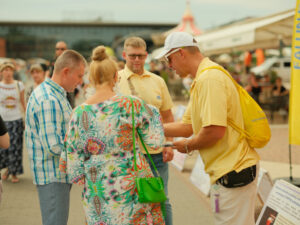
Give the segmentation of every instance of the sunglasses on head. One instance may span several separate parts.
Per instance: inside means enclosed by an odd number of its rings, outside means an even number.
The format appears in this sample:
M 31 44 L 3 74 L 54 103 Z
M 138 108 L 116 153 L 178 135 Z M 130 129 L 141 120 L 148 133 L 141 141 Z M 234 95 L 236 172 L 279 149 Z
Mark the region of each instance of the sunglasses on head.
M 171 51 L 164 56 L 165 61 L 168 62 L 169 62 L 169 57 L 168 59 L 169 56 L 183 48 L 184 47 L 178 47 L 180 48 L 176 48 Z

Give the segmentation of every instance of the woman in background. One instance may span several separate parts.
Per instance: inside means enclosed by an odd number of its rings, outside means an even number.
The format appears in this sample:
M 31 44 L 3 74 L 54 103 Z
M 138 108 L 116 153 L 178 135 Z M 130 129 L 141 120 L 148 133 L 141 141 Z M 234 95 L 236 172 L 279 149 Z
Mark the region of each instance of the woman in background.
M 47 68 L 46 65 L 42 66 L 43 65 L 36 63 L 38 64 L 35 64 L 31 65 L 30 69 L 30 73 L 33 79 L 34 83 L 33 85 L 29 87 L 28 91 L 26 93 L 26 102 L 28 102 L 28 100 L 31 94 L 35 88 L 39 85 L 45 80 Z
M 262 89 L 259 83 L 259 79 L 254 73 L 250 73 L 249 82 L 249 84 L 245 87 L 246 91 L 250 94 L 257 103 L 260 104 L 259 98 L 262 91 Z
M 0 149 L 0 169 L 7 168 L 2 177 L 3 180 L 7 180 L 11 174 L 12 176 L 11 182 L 15 183 L 19 182 L 18 175 L 23 173 L 22 157 L 23 143 L 23 135 L 24 127 L 22 118 L 22 114 L 21 110 L 25 111 L 24 90 L 24 86 L 22 82 L 14 80 L 13 76 L 15 68 L 13 64 L 9 63 L 3 63 L 0 68 L 0 72 L 2 75 L 2 80 L 0 83 L 0 113 L 4 121 L 8 131 L 10 138 L 10 147 L 6 150 Z
M 282 83 L 282 79 L 281 77 L 277 77 L 275 81 L 275 84 L 272 91 L 273 96 L 285 96 L 289 94 L 289 90 L 288 90 L 284 87 Z
M 138 173 L 134 169 L 134 160 L 132 136 L 132 99 L 134 108 L 136 130 L 140 133 L 145 143 L 153 148 L 161 147 L 164 139 L 164 135 L 160 117 L 159 111 L 150 105 L 147 110 L 144 102 L 138 98 L 119 95 L 114 91 L 118 76 L 116 63 L 107 56 L 104 46 L 100 46 L 93 50 L 92 59 L 90 66 L 90 80 L 96 91 L 86 102 L 75 109 L 70 122 L 69 131 L 66 137 L 66 150 L 62 152 L 60 168 L 66 171 L 73 183 L 83 184 L 83 204 L 88 225 L 103 224 L 107 225 L 130 224 L 164 224 L 160 203 L 139 203 L 135 183 L 135 177 L 153 177 L 150 167 L 140 149 L 136 139 L 136 150 Z

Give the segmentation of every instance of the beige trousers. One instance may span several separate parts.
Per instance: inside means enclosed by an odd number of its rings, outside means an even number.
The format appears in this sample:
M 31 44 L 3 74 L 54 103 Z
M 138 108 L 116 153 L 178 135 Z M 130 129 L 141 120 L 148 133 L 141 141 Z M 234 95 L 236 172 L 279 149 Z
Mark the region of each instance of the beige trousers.
M 220 184 L 216 184 L 212 185 L 211 190 L 211 198 L 210 196 L 211 205 L 214 216 L 215 225 L 255 225 L 255 205 L 257 189 L 257 183 L 259 170 L 259 166 L 257 164 L 257 171 L 255 180 L 246 186 L 234 188 L 226 188 Z

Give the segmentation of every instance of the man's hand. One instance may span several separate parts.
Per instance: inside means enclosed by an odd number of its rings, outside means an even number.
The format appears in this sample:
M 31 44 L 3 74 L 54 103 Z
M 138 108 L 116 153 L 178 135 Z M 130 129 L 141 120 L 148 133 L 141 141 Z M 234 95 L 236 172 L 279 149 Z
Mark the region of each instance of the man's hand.
M 174 156 L 174 153 L 172 148 L 170 147 L 164 147 L 162 154 L 163 152 L 163 162 L 168 162 L 172 160 Z
M 182 153 L 186 153 L 185 144 L 185 142 L 188 140 L 186 139 L 181 139 L 181 140 L 173 142 L 173 144 L 172 148 L 177 150 L 178 151 Z
M 214 145 L 221 139 L 222 139 L 225 133 L 227 128 L 222 126 L 218 126 L 212 125 L 211 126 L 205 127 L 202 128 L 199 133 L 190 139 L 182 139 L 178 141 L 173 142 L 173 144 L 172 148 L 177 150 L 182 153 L 189 153 L 193 151 L 194 150 L 201 150 L 201 149 L 210 147 Z

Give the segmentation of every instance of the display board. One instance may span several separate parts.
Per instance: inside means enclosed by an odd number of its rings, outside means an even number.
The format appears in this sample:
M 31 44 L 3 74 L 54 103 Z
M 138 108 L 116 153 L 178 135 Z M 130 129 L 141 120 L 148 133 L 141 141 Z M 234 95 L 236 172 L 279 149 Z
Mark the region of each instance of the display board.
M 256 225 L 300 225 L 300 188 L 297 187 L 283 180 L 277 180 L 270 193 L 257 220 Z
M 273 185 L 272 179 L 271 178 L 269 174 L 266 169 L 260 168 L 259 173 L 257 187 L 258 185 L 257 191 L 258 196 L 262 204 L 266 204 L 265 203 L 267 200 L 267 198 L 272 189 Z

